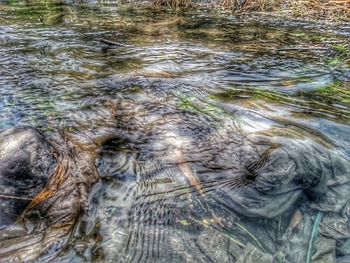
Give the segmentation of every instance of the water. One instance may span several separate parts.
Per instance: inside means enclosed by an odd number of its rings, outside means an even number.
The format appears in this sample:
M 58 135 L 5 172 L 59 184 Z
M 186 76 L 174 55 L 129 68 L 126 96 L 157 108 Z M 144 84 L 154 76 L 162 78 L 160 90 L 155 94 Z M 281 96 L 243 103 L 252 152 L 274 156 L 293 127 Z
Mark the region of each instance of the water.
M 77 5 L 8 3 L 0 6 L 0 130 L 19 125 L 32 125 L 49 135 L 59 129 L 82 134 L 89 130 L 109 127 L 102 115 L 116 102 L 119 138 L 104 146 L 97 163 L 101 179 L 91 193 L 88 213 L 80 219 L 67 249 L 59 257 L 60 262 L 241 262 L 263 261 L 304 262 L 317 213 L 323 214 L 318 242 L 316 248 L 329 262 L 345 260 L 350 254 L 346 243 L 350 237 L 340 225 L 347 229 L 350 164 L 350 75 L 349 54 L 340 47 L 349 40 L 350 35 L 346 28 L 315 28 L 308 25 L 290 24 L 220 16 L 203 11 L 183 13 L 156 12 L 119 8 L 112 5 L 92 4 Z M 340 43 L 336 49 L 282 50 L 295 47 L 317 47 L 329 41 Z M 115 47 L 101 43 L 99 39 L 107 39 L 123 45 Z M 331 233 L 330 220 L 336 224 Z M 337 230 L 344 234 L 340 237 L 333 233 Z M 330 242 L 331 238 L 338 240 L 337 244 Z

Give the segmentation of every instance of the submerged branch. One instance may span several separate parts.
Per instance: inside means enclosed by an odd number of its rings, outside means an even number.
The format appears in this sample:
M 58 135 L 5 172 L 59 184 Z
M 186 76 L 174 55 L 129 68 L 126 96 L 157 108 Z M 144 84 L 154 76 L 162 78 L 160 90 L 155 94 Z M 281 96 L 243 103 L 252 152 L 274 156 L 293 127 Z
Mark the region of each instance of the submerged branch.
M 0 198 L 9 199 L 21 200 L 26 201 L 30 201 L 33 199 L 31 198 L 19 197 L 15 196 L 0 194 Z
M 100 39 L 100 42 L 107 45 L 111 46 L 120 47 L 125 47 L 125 45 L 109 40 L 105 39 Z

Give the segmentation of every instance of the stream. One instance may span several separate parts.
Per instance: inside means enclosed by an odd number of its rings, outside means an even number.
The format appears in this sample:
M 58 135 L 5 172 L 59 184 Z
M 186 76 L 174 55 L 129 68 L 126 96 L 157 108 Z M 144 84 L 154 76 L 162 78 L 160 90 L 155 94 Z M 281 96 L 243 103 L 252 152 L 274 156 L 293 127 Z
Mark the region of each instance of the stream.
M 101 117 L 111 103 L 117 119 L 118 137 L 103 146 L 96 163 L 101 178 L 90 191 L 88 212 L 80 218 L 70 238 L 69 246 L 55 259 L 59 262 L 312 262 L 350 262 L 350 27 L 319 27 L 313 23 L 284 22 L 219 14 L 205 10 L 177 12 L 138 9 L 105 3 L 67 4 L 46 2 L 34 3 L 8 1 L 0 4 L 0 131 L 23 125 L 32 125 L 48 136 L 60 130 L 83 136 L 87 131 L 105 129 L 109 124 Z M 0 229 L 7 227 L 9 222 L 1 220 Z M 113 41 L 116 45 L 106 44 L 104 40 Z

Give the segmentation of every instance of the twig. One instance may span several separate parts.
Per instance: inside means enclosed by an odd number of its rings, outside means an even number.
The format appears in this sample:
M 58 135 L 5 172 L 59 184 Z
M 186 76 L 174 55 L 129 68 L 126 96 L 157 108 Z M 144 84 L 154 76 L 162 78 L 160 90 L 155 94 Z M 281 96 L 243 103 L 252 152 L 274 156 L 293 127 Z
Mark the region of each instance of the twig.
M 281 51 L 302 51 L 319 50 L 323 50 L 325 51 L 331 49 L 327 47 L 303 47 L 297 48 L 299 47 L 295 47 L 293 48 L 286 48 L 276 49 L 274 50 L 278 52 Z
M 242 225 L 236 222 L 234 224 L 239 227 L 239 228 L 250 236 L 258 245 L 261 249 L 263 251 L 265 251 L 264 247 L 262 245 L 256 237 L 246 228 Z
M 332 40 L 328 41 L 323 41 L 318 44 L 338 44 L 347 43 L 350 41 L 344 40 Z
M 74 12 L 73 12 L 69 6 L 68 5 L 68 9 L 75 19 L 77 19 L 77 17 Z
M 0 198 L 11 199 L 22 200 L 26 201 L 30 201 L 33 199 L 31 198 L 19 197 L 8 195 L 6 195 L 0 194 Z
M 124 45 L 116 42 L 104 39 L 100 39 L 100 42 L 111 46 L 124 47 L 125 47 Z

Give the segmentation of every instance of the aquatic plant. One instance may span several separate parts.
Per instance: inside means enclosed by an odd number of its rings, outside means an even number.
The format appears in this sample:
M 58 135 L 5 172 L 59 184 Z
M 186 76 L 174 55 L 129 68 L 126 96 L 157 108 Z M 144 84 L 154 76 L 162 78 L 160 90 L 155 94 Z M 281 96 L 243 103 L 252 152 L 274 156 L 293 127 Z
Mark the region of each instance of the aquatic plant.
M 331 101 L 334 103 L 340 103 L 345 105 L 348 106 L 350 105 L 350 92 L 349 85 L 344 84 L 338 81 L 328 85 L 320 88 L 316 91 L 319 95 L 323 97 L 329 101 Z

